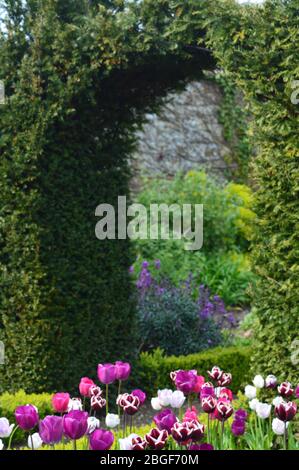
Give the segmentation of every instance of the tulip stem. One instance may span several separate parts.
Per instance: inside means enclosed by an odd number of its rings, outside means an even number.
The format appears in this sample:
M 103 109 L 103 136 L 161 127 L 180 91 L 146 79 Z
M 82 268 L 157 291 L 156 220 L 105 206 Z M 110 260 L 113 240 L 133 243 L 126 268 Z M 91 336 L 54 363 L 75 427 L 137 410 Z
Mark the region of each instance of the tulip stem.
M 109 385 L 107 383 L 106 385 L 106 414 L 107 416 L 109 412 L 109 408 L 108 399 L 109 399 L 108 392 Z
M 287 441 L 287 422 L 284 422 L 284 448 L 286 451 L 288 446 Z
M 76 451 L 77 449 L 77 447 L 76 440 L 73 440 L 73 450 Z
M 11 434 L 10 435 L 8 446 L 8 449 L 6 450 L 11 450 L 11 447 L 12 439 L 15 433 L 19 427 L 18 425 L 16 426 L 15 426 Z
M 207 428 L 208 438 L 208 443 L 212 443 L 210 441 L 210 414 L 208 414 L 208 424 Z

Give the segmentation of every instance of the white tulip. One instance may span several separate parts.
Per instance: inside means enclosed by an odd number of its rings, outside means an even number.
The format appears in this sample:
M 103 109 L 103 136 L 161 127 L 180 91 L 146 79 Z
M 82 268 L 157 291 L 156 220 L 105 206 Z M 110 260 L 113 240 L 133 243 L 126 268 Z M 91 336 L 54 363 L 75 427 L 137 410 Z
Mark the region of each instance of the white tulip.
M 100 420 L 95 417 L 89 417 L 88 420 L 88 428 L 87 433 L 90 434 L 94 432 L 94 431 L 100 427 Z
M 151 404 L 152 408 L 156 411 L 160 411 L 162 408 L 161 403 L 160 405 L 160 401 L 158 397 L 155 397 L 151 399 Z
M 132 434 L 126 438 L 122 439 L 119 439 L 120 450 L 123 450 L 128 451 L 132 450 L 132 442 L 133 438 L 137 438 L 139 436 L 136 434 Z
M 110 428 L 114 428 L 118 426 L 120 424 L 120 420 L 118 415 L 116 414 L 107 414 L 105 422 L 106 422 L 106 426 Z
M 256 398 L 257 391 L 255 387 L 251 385 L 247 385 L 245 388 L 245 395 L 248 399 L 252 400 L 252 399 Z
M 28 437 L 28 439 L 27 444 L 30 449 L 35 450 L 39 449 L 42 446 L 43 442 L 39 434 L 40 433 L 34 433 L 33 435 Z
M 6 418 L 0 418 L 0 438 L 5 438 L 9 437 L 14 427 L 14 423 L 10 425 L 8 419 Z
M 68 412 L 73 411 L 82 411 L 83 409 L 83 407 L 81 399 L 77 398 L 73 398 L 69 400 L 68 408 Z
M 251 410 L 256 411 L 256 408 L 259 403 L 259 400 L 256 398 L 253 399 L 249 401 L 249 406 Z
M 256 375 L 254 379 L 253 378 L 253 383 L 255 387 L 260 389 L 264 388 L 265 383 L 264 378 L 260 375 Z
M 1 439 L 0 440 L 0 451 L 3 450 L 4 446 L 4 445 Z
M 158 396 L 161 406 L 166 407 L 170 405 L 170 402 L 172 397 L 173 391 L 169 389 L 158 390 Z
M 272 403 L 274 406 L 275 407 L 282 403 L 283 401 L 284 403 L 284 401 L 283 397 L 279 396 L 277 396 L 277 397 L 273 399 Z
M 285 423 L 279 419 L 278 418 L 274 418 L 272 422 L 272 428 L 273 432 L 277 435 L 284 435 L 285 429 Z M 288 428 L 289 423 L 287 421 L 286 425 Z
M 259 418 L 264 419 L 266 419 L 270 417 L 271 411 L 272 406 L 266 403 L 263 403 L 259 402 L 256 406 L 256 412 Z
M 173 408 L 174 408 L 178 409 L 182 407 L 186 399 L 186 398 L 183 392 L 176 390 L 178 391 L 173 392 L 170 402 L 170 406 Z

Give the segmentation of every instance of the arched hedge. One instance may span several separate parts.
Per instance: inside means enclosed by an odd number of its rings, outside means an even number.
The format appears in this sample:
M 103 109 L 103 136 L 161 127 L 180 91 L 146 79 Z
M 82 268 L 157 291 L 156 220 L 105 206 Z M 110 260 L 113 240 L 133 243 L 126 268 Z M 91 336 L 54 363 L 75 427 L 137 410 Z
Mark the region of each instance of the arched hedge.
M 295 230 L 298 221 L 297 208 L 298 144 L 296 140 L 298 110 L 290 103 L 288 81 L 298 65 L 290 44 L 299 35 L 295 26 L 298 1 L 270 1 L 261 11 L 237 6 L 233 0 L 212 1 L 204 0 L 144 0 L 140 2 L 71 0 L 27 0 L 25 8 L 21 0 L 6 0 L 7 23 L 0 37 L 0 78 L 6 82 L 7 104 L 0 108 L 0 235 L 0 264 L 1 280 L 0 303 L 0 334 L 6 346 L 6 365 L 0 369 L 0 388 L 36 390 L 72 387 L 83 374 L 92 374 L 97 361 L 131 357 L 134 347 L 134 306 L 130 299 L 130 286 L 127 271 L 132 258 L 130 245 L 125 241 L 103 243 L 96 240 L 94 233 L 96 206 L 102 202 L 115 202 L 118 194 L 128 193 L 128 171 L 127 160 L 135 146 L 134 131 L 142 123 L 145 112 L 155 109 L 167 91 L 181 86 L 215 64 L 210 47 L 221 65 L 232 73 L 251 101 L 255 118 L 254 137 L 259 147 L 259 156 L 256 162 L 259 189 L 257 203 L 259 222 L 254 250 L 257 270 L 262 277 L 255 298 L 261 324 L 256 360 L 259 369 L 280 373 L 287 368 L 295 370 L 290 359 L 290 350 L 298 325 L 298 241 Z

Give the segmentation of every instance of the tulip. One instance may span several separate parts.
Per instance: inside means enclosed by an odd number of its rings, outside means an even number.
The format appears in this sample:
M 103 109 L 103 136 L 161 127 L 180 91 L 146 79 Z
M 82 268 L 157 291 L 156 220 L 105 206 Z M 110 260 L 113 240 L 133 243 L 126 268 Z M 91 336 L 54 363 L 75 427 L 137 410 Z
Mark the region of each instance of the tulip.
M 117 427 L 120 423 L 120 419 L 118 415 L 116 414 L 107 414 L 105 422 L 107 427 L 112 428 L 113 428 Z
M 215 409 L 217 405 L 217 399 L 212 396 L 210 396 L 202 398 L 201 404 L 203 411 L 209 414 L 214 412 Z
M 178 390 L 182 391 L 185 395 L 187 395 L 193 392 L 193 390 L 197 384 L 197 375 L 196 371 L 185 371 L 181 370 L 176 374 L 175 383 L 176 386 Z
M 132 450 L 137 451 L 143 451 L 145 450 L 147 446 L 147 442 L 140 437 L 138 436 L 139 437 L 134 437 L 132 440 Z
M 274 398 L 272 402 L 272 403 L 275 407 L 279 405 L 279 404 L 284 402 L 284 399 L 280 396 L 278 396 Z
M 209 382 L 208 382 L 204 384 L 203 385 L 201 389 L 200 396 L 201 400 L 202 398 L 210 396 L 215 397 L 215 390 L 213 384 Z
M 272 406 L 266 403 L 263 403 L 259 402 L 256 407 L 256 412 L 258 417 L 262 419 L 266 419 L 270 417 L 271 411 Z
M 282 396 L 287 398 L 293 395 L 294 391 L 290 382 L 285 381 L 279 386 L 278 387 L 278 393 Z
M 219 380 L 218 381 L 218 386 L 223 387 L 230 384 L 232 381 L 232 374 L 228 373 L 222 373 L 222 374 Z
M 166 409 L 160 413 L 156 415 L 155 415 L 153 419 L 155 423 L 159 430 L 165 430 L 169 433 L 170 433 L 172 428 L 177 421 L 177 419 L 174 413 L 169 409 Z
M 266 388 L 271 389 L 272 389 L 276 388 L 277 384 L 277 380 L 276 376 L 272 375 L 268 375 L 265 380 L 265 384 Z
M 96 411 L 100 411 L 102 409 L 106 406 L 106 400 L 104 399 L 100 396 L 92 396 L 91 399 L 91 408 Z
M 202 451 L 210 451 L 214 450 L 214 449 L 213 445 L 207 443 L 203 443 L 199 445 L 199 450 Z
M 181 371 L 179 370 L 175 371 L 170 372 L 170 377 L 173 383 L 175 383 L 177 373 Z
M 115 366 L 115 376 L 116 380 L 123 381 L 127 380 L 131 372 L 131 365 L 128 363 L 123 362 L 119 361 L 116 361 Z
M 221 401 L 219 400 L 216 406 L 215 412 L 215 416 L 218 420 L 223 422 L 227 420 L 233 413 L 233 408 L 229 402 L 227 401 L 228 402 L 222 401 L 225 399 L 221 399 Z
M 202 376 L 197 376 L 197 381 L 195 386 L 192 391 L 194 393 L 198 393 L 196 394 L 200 393 L 202 387 L 205 382 L 205 378 Z
M 89 439 L 91 451 L 92 450 L 97 451 L 105 451 L 109 450 L 112 446 L 114 442 L 114 436 L 112 432 L 103 430 L 104 429 L 96 429 L 90 436 L 90 441 Z
M 0 440 L 0 451 L 4 449 L 4 445 L 1 439 Z
M 112 383 L 116 380 L 116 366 L 108 363 L 109 364 L 99 364 L 98 367 L 98 377 L 101 383 L 108 385 Z
M 27 444 L 30 449 L 33 450 L 37 450 L 42 446 L 43 442 L 38 432 L 28 436 Z
M 274 418 L 272 422 L 272 429 L 275 434 L 280 436 L 285 434 L 285 430 L 288 426 L 289 424 L 287 421 L 286 423 L 277 418 Z
M 192 427 L 190 426 L 190 422 L 186 422 L 182 423 L 178 422 L 175 422 L 171 430 L 171 433 L 175 441 L 176 441 L 181 445 L 187 445 L 191 439 L 191 438 L 193 431 Z
M 192 421 L 198 421 L 198 413 L 195 407 L 193 405 L 192 409 L 188 408 L 185 413 L 183 418 L 183 422 Z
M 96 429 L 100 428 L 100 420 L 95 417 L 88 417 L 88 425 L 87 434 L 92 434 Z
M 138 397 L 131 394 L 125 393 L 126 394 L 119 395 L 117 399 L 117 405 L 121 407 L 126 414 L 131 416 L 138 412 L 141 405 Z
M 56 416 L 46 416 L 39 424 L 39 434 L 42 440 L 45 444 L 52 445 L 56 444 L 62 440 L 63 430 L 63 418 Z
M 251 410 L 256 411 L 256 408 L 259 402 L 260 401 L 256 398 L 253 399 L 249 401 L 249 406 Z
M 227 388 L 223 388 L 220 390 L 219 397 L 220 398 L 225 398 L 230 401 L 234 400 L 233 399 L 233 395 L 231 390 Z
M 82 402 L 80 398 L 73 398 L 69 400 L 68 407 L 68 412 L 73 411 L 82 411 L 83 409 L 83 407 Z
M 199 420 L 192 420 L 194 421 L 189 421 L 189 426 L 191 430 L 191 437 L 192 441 L 197 441 L 201 440 L 204 434 L 205 430 L 205 426 L 202 424 L 197 421 Z
M 75 411 L 71 411 L 63 417 L 63 426 L 64 434 L 69 438 L 75 441 L 76 440 L 81 438 L 87 432 L 88 428 L 88 414 L 89 413 L 77 410 L 73 410 Z
M 10 436 L 12 431 L 14 427 L 14 423 L 10 425 L 8 419 L 6 418 L 0 418 L 0 438 L 7 438 Z
M 245 388 L 245 396 L 250 400 L 256 398 L 257 391 L 256 387 L 255 387 L 251 385 L 247 385 Z
M 219 367 L 215 366 L 214 366 L 211 371 L 209 371 L 207 372 L 209 376 L 212 380 L 216 381 L 220 380 L 221 376 L 222 376 L 223 372 Z
M 127 437 L 128 438 L 119 439 L 119 444 L 120 450 L 129 451 L 133 450 L 132 449 L 132 442 L 133 438 L 137 438 L 140 437 L 136 434 L 132 434 Z
M 151 400 L 151 404 L 152 408 L 156 411 L 160 411 L 162 408 L 162 406 L 161 405 L 158 397 L 153 397 Z
M 173 391 L 168 389 L 158 390 L 158 395 L 159 401 L 162 407 L 166 407 L 170 405 L 170 402 L 172 397 Z
M 102 389 L 98 386 L 95 385 L 90 388 L 90 396 L 93 397 L 102 397 L 102 393 L 103 393 Z
M 146 393 L 139 389 L 134 389 L 136 390 L 133 390 L 131 394 L 134 396 L 138 397 L 140 401 L 140 405 L 142 406 L 145 402 L 147 397 L 146 394 Z
M 155 428 L 150 430 L 150 432 L 146 434 L 145 439 L 146 442 L 149 447 L 154 450 L 160 450 L 164 448 L 166 444 L 168 437 L 168 432 L 165 430 L 160 430 Z
M 265 383 L 264 378 L 260 375 L 256 375 L 254 379 L 253 378 L 253 383 L 256 388 L 260 389 L 264 388 Z
M 296 414 L 297 410 L 297 406 L 296 403 L 292 402 L 283 402 L 281 403 L 275 407 L 275 413 L 278 418 L 282 421 L 287 422 L 292 420 Z
M 38 424 L 39 418 L 37 410 L 33 405 L 24 405 L 26 406 L 21 406 L 17 407 L 15 411 L 15 415 L 16 421 L 19 427 L 25 431 L 30 431 Z
M 182 407 L 186 399 L 184 393 L 178 390 L 177 390 L 173 392 L 170 401 L 170 406 L 173 408 L 178 409 Z
M 232 433 L 237 437 L 244 435 L 246 426 L 245 422 L 242 420 L 238 420 L 238 419 L 233 421 L 231 428 Z
M 86 377 L 82 377 L 80 382 L 79 387 L 80 394 L 85 397 L 86 397 L 90 398 L 91 394 L 91 389 L 94 385 L 95 386 L 94 382 L 90 379 Z
M 67 412 L 70 399 L 70 395 L 67 393 L 57 393 L 53 395 L 52 400 L 52 404 L 54 411 L 61 414 Z
M 248 415 L 247 411 L 243 409 L 240 409 L 236 411 L 234 416 L 235 420 L 244 421 L 246 421 L 248 417 Z

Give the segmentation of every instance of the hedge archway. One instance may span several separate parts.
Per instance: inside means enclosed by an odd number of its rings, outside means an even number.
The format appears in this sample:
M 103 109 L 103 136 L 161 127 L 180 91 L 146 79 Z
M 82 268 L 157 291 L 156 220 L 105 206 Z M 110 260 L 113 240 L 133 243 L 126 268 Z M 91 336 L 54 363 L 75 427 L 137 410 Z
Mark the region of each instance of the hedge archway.
M 125 241 L 99 244 L 94 235 L 94 210 L 100 202 L 114 202 L 118 194 L 128 193 L 128 172 L 127 159 L 135 146 L 134 131 L 142 122 L 145 113 L 158 107 L 165 93 L 202 74 L 202 70 L 216 67 L 215 57 L 220 65 L 230 72 L 250 100 L 255 118 L 254 132 L 260 150 L 256 165 L 259 188 L 257 199 L 258 229 L 254 248 L 255 264 L 261 280 L 255 295 L 261 325 L 255 361 L 259 370 L 281 374 L 286 368 L 296 372 L 291 359 L 291 345 L 298 327 L 298 277 L 298 240 L 295 235 L 297 202 L 298 146 L 295 133 L 299 110 L 290 104 L 288 80 L 298 66 L 290 37 L 299 39 L 296 24 L 298 1 L 270 0 L 262 10 L 238 6 L 233 0 L 212 1 L 204 0 L 144 0 L 140 2 L 113 1 L 33 0 L 6 0 L 6 25 L 0 37 L 0 78 L 6 82 L 7 104 L 0 108 L 0 191 L 2 204 L 0 214 L 1 251 L 0 336 L 6 347 L 7 364 L 0 371 L 0 389 L 45 390 L 72 387 L 82 375 L 92 374 L 96 361 L 131 357 L 134 350 L 134 305 L 130 300 L 130 285 L 127 272 L 132 257 L 130 245 Z

